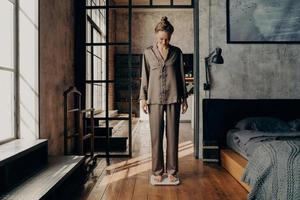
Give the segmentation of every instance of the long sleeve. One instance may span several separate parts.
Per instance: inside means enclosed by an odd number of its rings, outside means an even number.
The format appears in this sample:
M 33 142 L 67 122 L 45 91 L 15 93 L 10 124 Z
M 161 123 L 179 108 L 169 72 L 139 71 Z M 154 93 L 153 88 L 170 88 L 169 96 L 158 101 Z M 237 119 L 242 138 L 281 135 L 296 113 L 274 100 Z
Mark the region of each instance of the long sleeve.
M 180 67 L 182 82 L 182 86 L 183 92 L 182 90 L 183 97 L 182 95 L 183 99 L 184 99 L 188 97 L 188 95 L 186 85 L 185 78 L 184 67 L 183 54 L 181 50 L 180 53 Z
M 147 95 L 148 91 L 149 75 L 149 66 L 146 60 L 145 53 L 144 51 L 142 59 L 142 73 L 141 82 L 140 91 L 139 100 L 143 100 L 142 99 L 146 100 L 148 99 Z

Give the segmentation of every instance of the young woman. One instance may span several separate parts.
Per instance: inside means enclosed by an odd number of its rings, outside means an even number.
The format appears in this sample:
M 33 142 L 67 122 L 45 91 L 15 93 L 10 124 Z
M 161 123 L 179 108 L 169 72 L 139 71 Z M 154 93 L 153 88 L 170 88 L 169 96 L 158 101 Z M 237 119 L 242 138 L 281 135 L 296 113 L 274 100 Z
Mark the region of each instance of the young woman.
M 140 92 L 140 105 L 143 111 L 147 114 L 149 113 L 150 130 L 151 134 L 152 160 L 152 173 L 155 177 L 154 179 L 160 183 L 162 180 L 162 176 L 166 171 L 170 182 L 176 181 L 178 177 L 178 148 L 179 132 L 180 108 L 184 114 L 188 108 L 187 99 L 188 96 L 184 77 L 183 56 L 181 49 L 169 43 L 172 35 L 174 31 L 173 27 L 166 17 L 162 17 L 161 21 L 156 25 L 155 30 L 156 41 L 144 50 L 142 66 L 142 76 Z M 167 140 L 166 159 L 166 168 L 164 168 L 163 139 L 164 129 L 164 113 L 166 113 L 166 136 Z

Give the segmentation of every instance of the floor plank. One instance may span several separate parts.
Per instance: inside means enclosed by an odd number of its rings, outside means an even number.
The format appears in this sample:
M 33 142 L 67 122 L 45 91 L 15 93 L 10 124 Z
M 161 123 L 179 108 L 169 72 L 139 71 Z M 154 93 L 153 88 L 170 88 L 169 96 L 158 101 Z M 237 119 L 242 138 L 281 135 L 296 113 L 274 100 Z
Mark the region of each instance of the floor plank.
M 180 123 L 179 167 L 180 185 L 176 186 L 152 186 L 149 181 L 151 173 L 151 148 L 149 123 L 145 121 L 137 124 L 133 137 L 133 157 L 129 159 L 122 159 L 112 158 L 110 166 L 102 166 L 103 170 L 101 174 L 96 175 L 95 184 L 81 199 L 96 200 L 100 199 L 107 200 L 157 200 L 178 200 L 182 199 L 205 200 L 224 200 L 228 199 L 233 200 L 242 200 L 247 198 L 247 193 L 222 167 L 217 164 L 208 164 L 204 163 L 200 160 L 195 159 L 193 153 L 194 149 L 193 144 L 193 130 L 190 123 Z M 164 139 L 164 148 L 167 142 Z M 98 170 L 100 170 L 98 165 Z

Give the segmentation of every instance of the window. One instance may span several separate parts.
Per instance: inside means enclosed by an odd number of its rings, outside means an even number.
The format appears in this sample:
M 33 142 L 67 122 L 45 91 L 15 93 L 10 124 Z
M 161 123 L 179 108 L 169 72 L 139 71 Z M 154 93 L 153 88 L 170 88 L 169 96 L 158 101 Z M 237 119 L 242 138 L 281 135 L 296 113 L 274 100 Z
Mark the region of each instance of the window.
M 19 38 L 19 89 L 20 96 L 19 103 L 19 115 L 20 123 L 19 137 L 29 139 L 35 139 L 39 137 L 39 116 L 38 107 L 39 103 L 38 94 L 38 37 L 38 0 L 19 0 L 19 34 L 18 32 Z
M 86 73 L 86 78 L 87 82 L 86 87 L 86 108 L 93 107 L 97 110 L 101 111 L 105 110 L 105 104 L 106 92 L 105 94 L 106 83 L 102 82 L 106 79 L 106 55 L 105 46 L 95 46 L 87 46 L 86 53 L 87 62 Z M 105 9 L 91 9 L 87 11 L 87 18 L 86 39 L 88 43 L 104 43 L 106 40 L 106 13 Z M 105 0 L 87 0 L 87 6 L 99 6 L 105 5 Z M 93 83 L 90 81 L 93 80 Z M 90 94 L 93 93 L 93 95 Z
M 16 41 L 15 40 L 15 16 L 15 4 L 7 0 L 0 2 L 0 24 L 1 28 L 0 35 L 0 80 L 1 80 L 0 89 L 1 98 L 0 99 L 0 136 L 0 142 L 5 140 L 10 139 L 15 137 L 15 107 L 15 100 L 14 102 L 15 92 L 16 64 L 15 59 L 16 55 L 15 48 Z
M 0 35 L 0 92 L 1 96 L 0 101 L 0 143 L 15 138 L 38 138 L 38 50 L 38 0 L 0 0 L 0 24 L 1 28 Z

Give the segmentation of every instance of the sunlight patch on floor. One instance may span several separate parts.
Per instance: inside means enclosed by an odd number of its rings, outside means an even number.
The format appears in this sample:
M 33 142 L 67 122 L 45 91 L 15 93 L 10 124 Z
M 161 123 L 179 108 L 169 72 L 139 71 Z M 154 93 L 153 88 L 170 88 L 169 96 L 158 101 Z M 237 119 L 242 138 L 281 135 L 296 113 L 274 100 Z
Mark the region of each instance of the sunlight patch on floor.
M 107 175 L 101 180 L 100 185 L 101 186 L 105 185 L 121 180 L 125 178 L 131 177 L 144 172 L 151 170 L 151 154 L 149 153 L 131 159 L 114 164 L 111 165 L 106 168 Z M 187 142 L 180 143 L 179 146 L 179 158 L 192 154 L 194 151 L 194 147 L 192 142 L 190 141 L 185 141 Z

